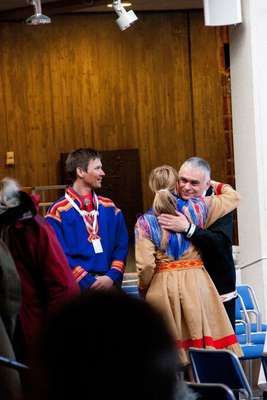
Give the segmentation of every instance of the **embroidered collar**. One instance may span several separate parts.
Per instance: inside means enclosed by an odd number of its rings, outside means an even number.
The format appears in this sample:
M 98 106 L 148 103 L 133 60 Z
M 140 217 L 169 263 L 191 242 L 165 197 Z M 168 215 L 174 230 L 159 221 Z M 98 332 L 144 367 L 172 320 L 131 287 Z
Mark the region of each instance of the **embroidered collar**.
M 66 190 L 66 192 L 78 205 L 81 210 L 87 210 L 87 208 L 85 204 L 84 203 L 84 198 L 77 193 L 73 188 L 74 187 L 68 187 Z M 93 193 L 92 191 L 92 200 L 93 208 L 96 209 L 97 209 L 97 196 L 94 191 Z

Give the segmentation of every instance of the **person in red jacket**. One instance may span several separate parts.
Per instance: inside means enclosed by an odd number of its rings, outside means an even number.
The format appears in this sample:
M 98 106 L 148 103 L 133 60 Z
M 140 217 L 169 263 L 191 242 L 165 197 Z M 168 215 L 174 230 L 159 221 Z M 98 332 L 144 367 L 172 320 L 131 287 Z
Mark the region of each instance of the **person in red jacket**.
M 15 353 L 19 361 L 28 362 L 31 346 L 40 333 L 48 317 L 64 303 L 81 293 L 68 266 L 68 262 L 52 228 L 37 212 L 36 205 L 31 196 L 20 190 L 20 186 L 14 179 L 4 178 L 0 183 L 0 234 L 2 239 L 8 247 L 14 260 L 21 281 L 22 299 L 14 340 Z

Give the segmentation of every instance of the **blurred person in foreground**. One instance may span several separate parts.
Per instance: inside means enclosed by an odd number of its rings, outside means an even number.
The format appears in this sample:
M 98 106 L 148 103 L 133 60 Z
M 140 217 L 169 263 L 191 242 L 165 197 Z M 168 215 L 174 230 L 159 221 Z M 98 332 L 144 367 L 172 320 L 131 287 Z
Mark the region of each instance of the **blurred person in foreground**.
M 13 178 L 5 178 L 0 181 L 0 236 L 7 246 L 14 260 L 21 284 L 22 296 L 20 309 L 14 337 L 14 348 L 18 360 L 28 363 L 31 346 L 41 332 L 47 318 L 66 301 L 81 293 L 68 267 L 67 261 L 53 230 L 43 217 L 37 214 L 36 206 L 31 196 L 20 190 L 19 184 Z
M 13 342 L 16 324 L 21 302 L 21 289 L 20 280 L 12 257 L 8 249 L 2 240 L 0 240 L 0 356 L 14 361 L 15 357 L 13 346 Z M 20 378 L 18 371 L 4 366 L 0 366 L 0 398 L 6 400 L 17 400 L 21 399 L 22 394 Z
M 67 305 L 56 315 L 52 319 L 48 325 L 42 340 L 36 362 L 33 395 L 33 399 L 44 400 L 88 399 L 93 400 L 105 400 L 112 398 L 119 400 L 189 400 L 193 398 L 186 388 L 185 384 L 179 379 L 177 351 L 174 343 L 161 316 L 148 304 L 142 300 L 131 297 L 122 292 L 116 291 L 87 291 L 79 299 Z M 83 317 L 88 314 L 88 318 Z

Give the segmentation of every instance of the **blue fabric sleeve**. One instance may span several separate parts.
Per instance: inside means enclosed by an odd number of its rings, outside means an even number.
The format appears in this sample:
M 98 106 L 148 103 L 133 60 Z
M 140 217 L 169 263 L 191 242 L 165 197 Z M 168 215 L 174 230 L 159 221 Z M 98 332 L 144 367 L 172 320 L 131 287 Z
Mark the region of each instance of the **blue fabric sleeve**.
M 125 267 L 126 260 L 128 252 L 128 233 L 123 214 L 119 212 L 116 217 L 117 221 L 116 222 L 116 230 L 114 242 L 114 248 L 112 253 L 112 257 L 110 269 L 106 274 L 108 276 L 115 282 L 121 282 L 123 278 L 123 275 Z
M 69 254 L 68 247 L 64 239 L 63 234 L 61 223 L 55 219 L 51 217 L 47 216 L 46 219 L 48 223 L 52 226 L 56 234 L 62 248 L 67 258 L 70 268 L 73 270 L 75 279 L 78 283 L 82 290 L 88 289 L 96 280 L 97 279 L 93 276 L 89 274 L 83 269 L 86 273 L 86 275 L 81 279 L 80 280 L 76 278 L 74 269 L 80 265 L 77 265 L 77 261 L 72 258 Z

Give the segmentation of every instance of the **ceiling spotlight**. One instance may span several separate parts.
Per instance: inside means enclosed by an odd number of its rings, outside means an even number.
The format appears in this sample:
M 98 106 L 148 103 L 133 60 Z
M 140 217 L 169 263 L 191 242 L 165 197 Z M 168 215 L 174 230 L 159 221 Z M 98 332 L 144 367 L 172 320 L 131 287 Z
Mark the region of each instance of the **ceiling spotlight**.
M 43 14 L 42 13 L 41 0 L 28 0 L 28 3 L 34 7 L 34 15 L 33 15 L 26 19 L 26 24 L 31 25 L 35 25 L 46 24 L 51 23 L 51 19 L 47 16 Z
M 134 12 L 133 10 L 126 11 L 121 2 L 121 0 L 113 0 L 113 5 L 112 3 L 113 9 L 114 9 L 118 16 L 116 22 L 122 31 L 130 27 L 134 22 L 138 20 L 138 18 Z
M 132 3 L 128 2 L 123 2 L 120 4 L 124 7 L 128 7 L 132 6 Z M 114 6 L 112 5 L 114 4 L 111 3 L 107 4 L 108 9 L 109 8 L 111 8 Z

